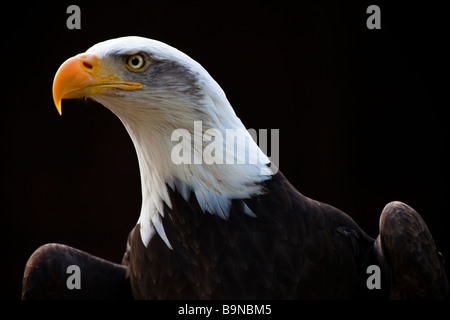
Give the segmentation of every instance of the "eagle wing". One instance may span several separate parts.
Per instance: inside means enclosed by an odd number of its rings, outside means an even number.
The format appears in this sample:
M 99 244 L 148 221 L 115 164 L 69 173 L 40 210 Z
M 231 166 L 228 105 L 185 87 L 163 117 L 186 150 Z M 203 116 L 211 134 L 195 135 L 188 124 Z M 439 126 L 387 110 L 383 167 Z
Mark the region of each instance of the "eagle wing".
M 68 300 L 75 299 L 132 299 L 131 289 L 126 273 L 127 267 L 110 262 L 69 246 L 58 244 L 47 244 L 38 248 L 29 258 L 25 267 L 24 275 L 22 285 L 22 300 L 55 299 L 64 299 Z M 80 288 L 71 288 L 67 284 L 69 278 L 73 274 L 69 266 L 74 266 L 78 267 L 80 283 Z
M 447 297 L 448 291 L 448 282 L 445 274 L 443 257 L 437 250 L 431 234 L 425 222 L 415 210 L 402 202 L 395 201 L 386 205 L 380 217 L 380 232 L 375 245 L 381 260 L 386 265 L 390 275 L 390 299 L 442 299 Z

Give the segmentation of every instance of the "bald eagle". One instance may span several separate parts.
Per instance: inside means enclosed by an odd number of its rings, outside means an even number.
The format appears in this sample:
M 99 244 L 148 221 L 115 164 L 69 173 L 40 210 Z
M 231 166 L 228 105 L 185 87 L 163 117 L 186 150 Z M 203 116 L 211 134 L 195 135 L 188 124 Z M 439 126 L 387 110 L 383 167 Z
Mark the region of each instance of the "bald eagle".
M 56 73 L 53 85 L 54 103 L 61 114 L 61 99 L 89 97 L 107 107 L 121 120 L 134 144 L 139 162 L 142 196 L 141 212 L 134 229 L 130 232 L 122 264 L 116 264 L 62 244 L 48 244 L 38 248 L 28 260 L 24 272 L 22 297 L 26 299 L 57 298 L 212 299 L 381 298 L 446 298 L 448 289 L 442 258 L 425 223 L 415 210 L 401 202 L 390 202 L 381 213 L 378 238 L 372 239 L 345 213 L 329 205 L 310 199 L 297 191 L 259 148 L 235 113 L 220 86 L 201 65 L 187 55 L 164 43 L 146 38 L 131 36 L 101 42 L 64 62 Z M 81 271 L 81 290 L 70 290 L 66 284 L 68 265 L 77 265 Z M 242 146 L 220 147 L 227 130 L 235 130 L 246 143 Z M 191 161 L 174 161 L 174 148 L 179 145 Z M 370 270 L 378 270 L 378 287 L 369 286 Z M 195 132 L 194 127 L 199 120 L 202 124 L 202 132 Z M 204 152 L 215 141 L 216 150 L 210 153 Z M 227 161 L 219 161 L 224 153 Z

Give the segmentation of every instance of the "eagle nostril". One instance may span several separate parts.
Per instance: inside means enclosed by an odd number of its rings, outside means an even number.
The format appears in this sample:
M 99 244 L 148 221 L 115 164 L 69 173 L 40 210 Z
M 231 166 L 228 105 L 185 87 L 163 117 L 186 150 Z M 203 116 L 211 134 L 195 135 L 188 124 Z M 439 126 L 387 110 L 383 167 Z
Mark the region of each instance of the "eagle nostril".
M 83 62 L 83 66 L 87 68 L 88 69 L 92 69 L 93 67 L 93 65 L 85 61 Z

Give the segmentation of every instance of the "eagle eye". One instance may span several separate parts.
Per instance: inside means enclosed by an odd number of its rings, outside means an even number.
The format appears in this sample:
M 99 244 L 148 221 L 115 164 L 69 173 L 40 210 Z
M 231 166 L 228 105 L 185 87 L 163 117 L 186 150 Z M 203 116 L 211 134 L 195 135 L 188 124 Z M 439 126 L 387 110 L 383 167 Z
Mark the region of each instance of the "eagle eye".
M 129 56 L 126 61 L 126 65 L 130 70 L 134 71 L 138 71 L 143 69 L 147 64 L 147 57 L 142 54 L 138 53 Z

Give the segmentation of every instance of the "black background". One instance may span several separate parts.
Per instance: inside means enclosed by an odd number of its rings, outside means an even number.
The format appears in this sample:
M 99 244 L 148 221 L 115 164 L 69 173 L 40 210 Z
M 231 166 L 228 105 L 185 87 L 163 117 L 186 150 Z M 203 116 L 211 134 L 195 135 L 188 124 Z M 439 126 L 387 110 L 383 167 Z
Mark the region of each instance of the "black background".
M 236 112 L 248 128 L 280 129 L 280 170 L 304 195 L 332 205 L 346 212 L 372 237 L 377 237 L 379 214 L 389 201 L 398 200 L 408 203 L 420 213 L 430 228 L 439 250 L 450 258 L 450 245 L 448 239 L 450 192 L 448 102 L 448 34 L 443 28 L 448 20 L 442 7 L 434 3 L 367 1 L 314 1 L 297 4 L 276 2 L 209 2 L 129 1 L 117 3 L 77 2 L 81 9 L 81 30 L 67 30 L 67 7 L 72 3 L 63 1 L 58 3 L 16 3 L 2 8 L 1 180 L 0 222 L 2 242 L 0 292 L 2 298 L 19 299 L 22 273 L 27 259 L 38 246 L 50 242 L 64 243 L 119 263 L 125 250 L 126 237 L 139 218 L 141 198 L 138 164 L 133 145 L 121 123 L 111 112 L 96 103 L 79 100 L 63 100 L 63 116 L 59 116 L 53 104 L 51 90 L 54 74 L 63 61 L 100 41 L 126 35 L 139 35 L 163 41 L 183 51 L 202 64 L 223 88 Z M 381 7 L 381 30 L 368 30 L 366 9 L 372 3 Z

